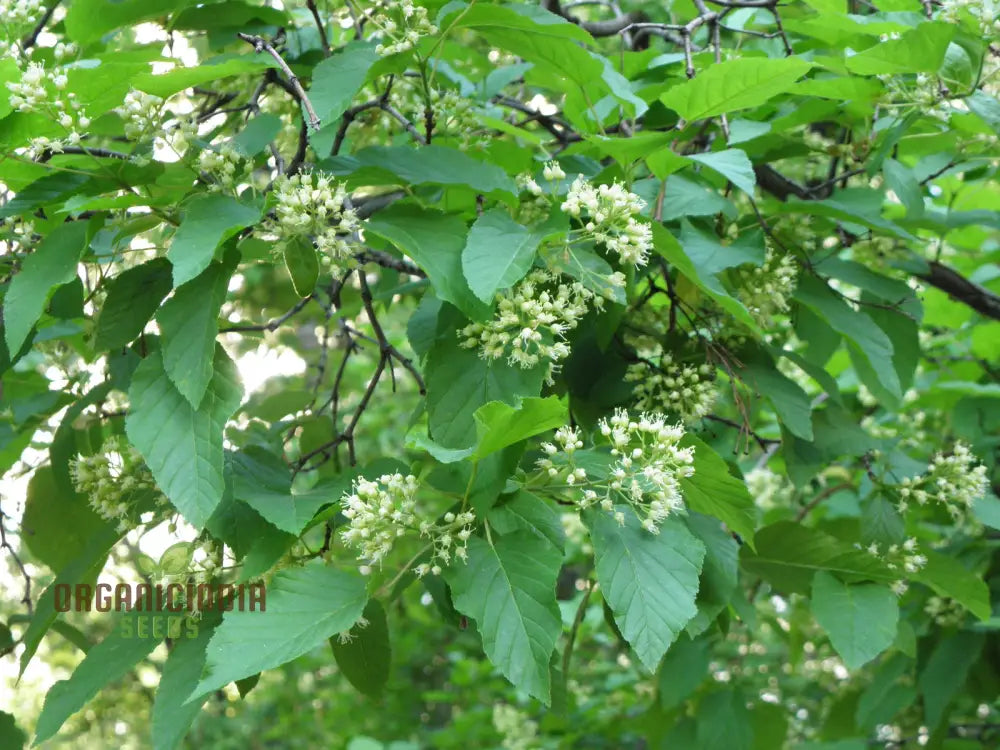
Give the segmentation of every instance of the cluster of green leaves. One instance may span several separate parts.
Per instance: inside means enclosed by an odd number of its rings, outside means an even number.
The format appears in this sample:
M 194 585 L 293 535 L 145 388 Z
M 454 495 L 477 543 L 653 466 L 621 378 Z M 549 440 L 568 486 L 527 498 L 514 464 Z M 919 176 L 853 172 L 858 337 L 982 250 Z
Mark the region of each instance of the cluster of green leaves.
M 407 5 L 259 4 L 72 0 L 22 28 L 10 21 L 0 79 L 17 85 L 34 62 L 67 80 L 47 93 L 85 108 L 91 124 L 74 140 L 51 107 L 22 108 L 0 97 L 2 255 L 0 259 L 0 471 L 31 476 L 22 515 L 3 503 L 4 547 L 15 587 L 32 581 L 30 614 L 15 595 L 0 603 L 0 651 L 18 656 L 20 674 L 60 634 L 85 654 L 69 676 L 52 687 L 38 716 L 18 716 L 39 742 L 73 735 L 77 713 L 146 660 L 161 672 L 148 717 L 153 748 L 177 748 L 194 722 L 196 742 L 220 747 L 228 712 L 271 732 L 271 717 L 250 707 L 258 690 L 292 710 L 303 702 L 266 674 L 337 673 L 362 696 L 360 709 L 301 732 L 313 742 L 361 735 L 440 746 L 521 746 L 501 721 L 489 728 L 491 702 L 516 704 L 537 746 L 857 749 L 885 741 L 957 748 L 988 741 L 999 722 L 997 576 L 1000 325 L 999 65 L 992 3 L 827 0 L 630 3 L 629 7 L 451 1 L 421 3 L 437 30 L 388 57 L 375 49 L 408 27 Z M 573 423 L 589 445 L 577 455 L 590 481 L 606 482 L 612 469 L 596 425 L 618 408 L 637 410 L 630 373 L 658 354 L 713 371 L 717 399 L 709 416 L 685 425 L 695 473 L 679 482 L 685 507 L 648 532 L 622 496 L 612 498 L 624 521 L 599 506 L 577 511 L 583 487 L 553 485 L 536 466 L 552 430 Z M 179 541 L 157 562 L 136 554 L 133 576 L 188 575 L 197 548 L 211 580 L 267 582 L 267 610 L 202 614 L 195 639 L 129 638 L 152 613 L 115 612 L 112 627 L 56 612 L 56 587 L 95 582 L 115 551 L 176 532 Z M 371 568 L 343 541 L 342 498 L 357 480 L 394 472 L 417 475 L 428 524 L 460 509 L 477 516 L 465 553 L 437 575 L 416 575 L 433 551 L 416 530 Z M 531 369 L 464 345 L 463 329 L 495 318 L 499 302 L 535 267 L 603 299 L 566 335 L 570 355 Z M 652 243 L 648 264 L 624 264 L 559 207 L 577 175 L 595 185 L 620 183 L 643 200 Z M 343 234 L 353 258 L 333 258 L 318 237 L 276 224 L 275 182 L 300 171 L 343 185 L 363 228 Z M 120 486 L 88 498 L 76 492 L 74 458 L 104 454 L 113 437 L 138 450 L 165 501 L 134 499 L 146 524 L 120 524 Z M 985 463 L 992 487 L 970 507 L 908 501 L 900 487 L 959 440 Z M 798 278 L 764 315 L 752 272 L 774 256 L 791 260 Z M 262 351 L 299 355 L 308 368 L 245 390 L 241 378 Z M 153 131 L 128 137 L 125 97 L 145 96 Z M 16 747 L 26 739 L 9 714 L 0 712 L 0 745 Z M 897 553 L 910 541 L 925 561 L 906 568 Z M 315 705 L 345 700 L 344 690 L 321 688 Z M 202 157 L 234 161 L 235 180 Z M 542 177 L 554 160 L 567 179 Z

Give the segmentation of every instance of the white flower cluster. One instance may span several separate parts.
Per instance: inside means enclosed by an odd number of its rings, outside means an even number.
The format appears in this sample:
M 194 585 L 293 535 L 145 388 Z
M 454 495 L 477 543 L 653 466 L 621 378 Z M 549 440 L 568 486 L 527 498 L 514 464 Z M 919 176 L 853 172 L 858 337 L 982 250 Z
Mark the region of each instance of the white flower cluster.
M 668 411 L 679 415 L 685 423 L 692 423 L 708 414 L 715 403 L 717 392 L 712 378 L 713 368 L 707 363 L 698 366 L 677 364 L 669 352 L 661 356 L 658 368 L 643 362 L 633 363 L 626 372 L 625 380 L 637 384 L 634 390 L 637 410 L 647 410 Z
M 43 4 L 41 0 L 0 0 L 0 24 L 10 33 L 11 27 L 20 27 L 32 25 L 38 21 Z
M 66 131 L 65 137 L 53 139 L 45 136 L 37 136 L 30 141 L 30 147 L 25 151 L 28 158 L 35 159 L 47 152 L 60 153 L 68 146 L 79 146 L 91 122 L 73 92 L 64 93 L 69 79 L 63 68 L 56 68 L 48 74 L 41 63 L 31 62 L 22 72 L 20 80 L 7 82 L 6 86 L 10 92 L 9 101 L 12 107 L 21 112 L 36 112 L 47 116 Z
M 931 596 L 925 604 L 924 611 L 940 627 L 946 628 L 960 626 L 966 620 L 966 610 L 960 603 L 953 599 L 936 596 Z
M 508 362 L 524 369 L 533 368 L 543 363 L 548 367 L 549 378 L 570 351 L 564 335 L 575 328 L 588 309 L 588 305 L 593 299 L 599 305 L 600 299 L 578 282 L 564 283 L 547 271 L 536 268 L 511 289 L 504 293 L 499 301 L 496 317 L 487 323 L 472 323 L 459 331 L 462 348 L 479 348 L 481 358 L 491 360 L 506 356 Z
M 921 73 L 914 76 L 906 76 L 883 74 L 876 77 L 886 86 L 878 102 L 887 107 L 909 109 L 914 108 L 945 123 L 949 120 L 952 109 L 949 103 L 951 93 L 941 78 L 932 74 Z
M 536 722 L 528 718 L 526 714 L 510 704 L 495 704 L 493 708 L 492 721 L 495 730 L 502 735 L 501 747 L 505 750 L 530 750 L 537 747 L 537 738 L 538 726 Z
M 964 13 L 968 13 L 977 24 L 979 32 L 988 40 L 1000 35 L 1000 5 L 994 0 L 942 0 L 939 4 L 940 9 L 938 19 L 955 24 L 960 24 Z
M 114 110 L 124 121 L 124 132 L 126 137 L 131 140 L 139 140 L 158 132 L 160 125 L 160 111 L 164 101 L 161 97 L 145 93 L 131 88 L 124 98 L 122 105 Z
M 422 37 L 437 34 L 438 28 L 429 21 L 427 9 L 423 7 L 414 5 L 413 0 L 401 0 L 397 2 L 385 3 L 382 11 L 372 17 L 371 21 L 377 32 L 387 43 L 381 42 L 376 45 L 375 52 L 381 56 L 390 56 L 412 49 Z
M 679 479 L 694 475 L 694 448 L 679 448 L 679 442 L 686 432 L 680 424 L 670 425 L 661 414 L 645 413 L 633 420 L 624 409 L 617 409 L 610 419 L 602 419 L 598 425 L 600 432 L 610 443 L 612 456 L 616 458 L 606 482 L 592 480 L 585 469 L 575 465 L 574 453 L 584 445 L 577 428 L 565 427 L 556 432 L 554 443 L 542 443 L 542 449 L 546 455 L 536 465 L 552 479 L 562 479 L 565 485 L 580 488 L 576 502 L 581 511 L 596 506 L 613 514 L 619 523 L 625 524 L 624 513 L 615 510 L 616 500 L 624 500 L 634 509 L 645 529 L 651 533 L 658 533 L 660 523 L 671 514 L 684 508 Z
M 360 222 L 354 210 L 346 207 L 348 196 L 344 185 L 327 176 L 301 172 L 291 177 L 282 176 L 275 180 L 273 194 L 276 200 L 275 217 L 267 222 L 264 228 L 278 236 L 280 244 L 297 237 L 306 236 L 311 238 L 320 252 L 324 263 L 336 270 L 341 268 L 352 259 L 351 245 L 343 236 L 354 234 L 360 227 Z
M 794 492 L 794 488 L 785 477 L 776 473 L 765 467 L 759 467 L 751 470 L 743 476 L 749 493 L 753 497 L 758 508 L 765 511 L 775 508 L 784 508 L 790 505 Z
M 472 512 L 446 513 L 441 524 L 420 520 L 415 498 L 419 485 L 415 475 L 384 474 L 373 481 L 361 478 L 355 482 L 352 492 L 341 497 L 342 511 L 350 526 L 341 533 L 344 542 L 359 549 L 359 558 L 370 564 L 380 563 L 391 551 L 395 540 L 409 532 L 418 532 L 420 536 L 431 539 L 432 548 L 429 562 L 416 567 L 415 571 L 420 577 L 428 573 L 440 575 L 442 564 L 446 565 L 454 558 L 465 560 L 467 544 L 475 518 Z
M 794 290 L 797 282 L 798 270 L 793 257 L 789 255 L 779 257 L 772 249 L 768 247 L 763 265 L 744 273 L 738 296 L 756 322 L 762 327 L 771 327 L 775 315 L 786 312 L 789 308 L 788 298 Z
M 479 125 L 479 120 L 471 100 L 463 96 L 458 92 L 450 89 L 443 92 L 433 88 L 430 95 L 432 104 L 434 120 L 434 132 L 439 135 L 445 135 L 457 138 L 459 149 L 465 150 L 475 143 L 482 146 L 486 145 L 487 141 L 475 138 Z
M 235 193 L 237 185 L 236 180 L 239 173 L 239 166 L 244 157 L 237 149 L 227 142 L 222 144 L 215 149 L 210 148 L 202 151 L 199 155 L 199 170 L 210 176 L 214 180 L 209 190 Z
M 583 222 L 585 233 L 610 251 L 617 254 L 622 263 L 641 266 L 646 264 L 649 250 L 652 246 L 652 229 L 647 223 L 639 221 L 634 217 L 645 207 L 645 202 L 617 181 L 611 186 L 605 184 L 595 187 L 582 176 L 578 176 L 570 186 L 565 200 L 561 206 L 562 210 Z
M 940 451 L 933 457 L 925 473 L 915 478 L 904 478 L 899 486 L 900 502 L 900 513 L 907 507 L 911 499 L 924 506 L 931 498 L 944 505 L 953 519 L 959 520 L 970 510 L 974 502 L 985 494 L 989 485 L 986 466 L 981 464 L 965 443 L 957 442 L 949 456 Z
M 87 456 L 79 456 L 70 463 L 70 473 L 76 492 L 87 496 L 89 506 L 105 520 L 118 522 L 118 531 L 127 531 L 138 519 L 134 517 L 137 503 L 145 493 L 157 490 L 155 481 L 139 452 L 120 437 L 116 436 L 105 441 L 101 452 Z M 166 498 L 160 494 L 155 499 L 157 504 L 166 506 Z
M 912 575 L 920 571 L 927 563 L 927 557 L 919 552 L 917 540 L 911 537 L 906 539 L 902 544 L 892 544 L 881 548 L 878 543 L 873 542 L 865 549 L 871 555 L 883 561 L 888 569 L 895 572 L 902 572 L 908 575 Z M 890 587 L 897 596 L 901 596 L 909 589 L 906 580 L 900 579 L 893 582 Z

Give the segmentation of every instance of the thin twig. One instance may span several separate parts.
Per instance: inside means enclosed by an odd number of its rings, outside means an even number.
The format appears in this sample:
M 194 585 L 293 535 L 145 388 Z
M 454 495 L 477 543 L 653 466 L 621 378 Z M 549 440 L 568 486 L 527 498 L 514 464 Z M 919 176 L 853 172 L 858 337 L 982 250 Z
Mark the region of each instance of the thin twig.
M 315 130 L 319 130 L 321 125 L 320 119 L 316 113 L 314 108 L 298 78 L 281 56 L 271 44 L 261 37 L 238 32 L 237 36 L 244 41 L 252 45 L 257 53 L 267 52 L 277 63 L 287 77 L 289 83 L 294 90 L 296 96 L 307 111 L 310 126 Z

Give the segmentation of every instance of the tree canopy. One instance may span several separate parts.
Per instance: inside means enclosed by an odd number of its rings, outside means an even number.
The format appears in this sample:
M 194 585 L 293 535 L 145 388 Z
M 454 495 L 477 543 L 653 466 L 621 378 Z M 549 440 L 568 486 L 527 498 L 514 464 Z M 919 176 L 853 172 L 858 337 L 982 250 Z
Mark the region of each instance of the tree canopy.
M 638 748 L 727 750 L 993 747 L 1000 739 L 1000 471 L 1000 5 L 994 0 L 630 0 L 571 2 L 248 0 L 1 0 L 0 209 L 0 557 L 0 675 L 15 696 L 0 714 L 0 747 L 61 747 Z M 258 586 L 267 607 L 217 610 L 197 588 Z M 139 586 L 176 586 L 178 601 L 142 605 Z

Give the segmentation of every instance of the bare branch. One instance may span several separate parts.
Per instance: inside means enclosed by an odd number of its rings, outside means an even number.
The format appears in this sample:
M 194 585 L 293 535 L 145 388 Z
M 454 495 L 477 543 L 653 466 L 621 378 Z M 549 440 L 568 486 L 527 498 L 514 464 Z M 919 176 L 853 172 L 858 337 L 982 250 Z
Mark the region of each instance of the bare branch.
M 301 84 L 298 78 L 281 56 L 271 44 L 261 37 L 238 32 L 237 36 L 244 41 L 252 45 L 257 53 L 267 52 L 278 64 L 287 77 L 296 97 L 308 112 L 310 126 L 315 130 L 319 130 L 321 124 L 313 106 Z

